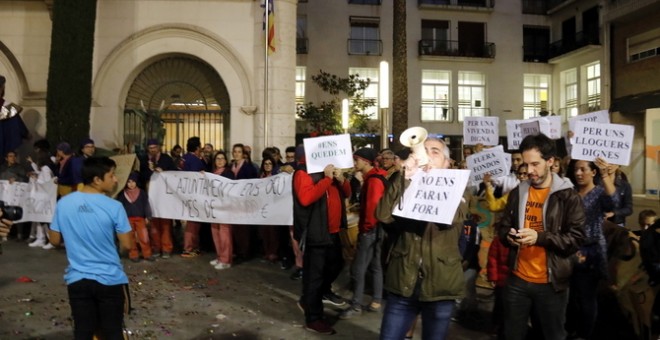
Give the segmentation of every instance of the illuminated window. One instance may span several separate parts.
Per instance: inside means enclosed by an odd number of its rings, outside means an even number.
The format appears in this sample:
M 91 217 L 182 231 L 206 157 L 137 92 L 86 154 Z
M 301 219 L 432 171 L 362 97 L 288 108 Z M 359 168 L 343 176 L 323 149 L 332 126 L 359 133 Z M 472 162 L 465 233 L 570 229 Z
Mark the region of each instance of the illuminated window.
M 306 67 L 302 66 L 296 66 L 295 83 L 295 100 L 296 108 L 302 107 L 305 103 L 305 91 L 306 71 Z M 296 118 L 301 118 L 297 116 Z
M 591 112 L 600 110 L 600 91 L 601 87 L 600 76 L 600 65 L 598 62 L 586 66 L 587 92 L 587 103 L 588 111 Z
M 458 115 L 459 121 L 463 121 L 464 117 L 470 116 L 473 117 L 481 117 L 486 116 L 485 89 L 486 82 L 484 74 L 478 72 L 464 71 L 459 71 L 458 76 Z
M 562 106 L 566 111 L 567 118 L 574 117 L 578 115 L 578 90 L 577 73 L 576 69 L 571 69 L 565 71 L 561 73 L 561 78 L 563 86 L 562 101 Z
M 451 121 L 450 106 L 450 88 L 451 72 L 440 70 L 422 70 L 421 101 L 421 121 Z
M 526 119 L 533 117 L 538 116 L 540 111 L 548 111 L 549 86 L 550 84 L 550 75 L 538 74 L 524 74 L 524 87 L 523 92 L 524 99 L 523 114 L 523 118 Z
M 365 109 L 364 114 L 368 114 L 370 119 L 378 119 L 378 107 L 379 103 L 378 101 L 379 89 L 378 85 L 379 81 L 379 68 L 349 68 L 349 75 L 357 74 L 359 79 L 364 80 L 368 78 L 370 82 L 368 87 L 364 91 L 364 95 L 363 93 L 365 99 L 375 99 L 375 105 Z

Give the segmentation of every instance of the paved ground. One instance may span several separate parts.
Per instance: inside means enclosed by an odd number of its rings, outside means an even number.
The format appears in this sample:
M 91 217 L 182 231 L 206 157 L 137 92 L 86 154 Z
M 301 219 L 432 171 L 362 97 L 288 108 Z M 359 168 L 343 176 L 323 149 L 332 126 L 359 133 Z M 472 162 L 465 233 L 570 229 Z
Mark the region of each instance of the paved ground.
M 310 333 L 302 328 L 303 316 L 296 306 L 301 282 L 288 279 L 290 272 L 282 270 L 279 266 L 255 260 L 236 265 L 229 270 L 217 271 L 207 264 L 213 258 L 209 253 L 194 259 L 184 259 L 177 256 L 167 260 L 133 263 L 123 259 L 124 267 L 129 276 L 133 311 L 125 322 L 134 339 L 314 339 L 327 337 Z M 65 250 L 46 250 L 29 248 L 24 242 L 10 240 L 3 244 L 4 254 L 0 256 L 0 339 L 69 339 L 72 334 L 66 290 L 62 277 L 66 263 Z M 335 327 L 337 333 L 331 339 L 378 339 L 381 315 L 377 313 L 369 313 L 354 319 L 337 321 Z M 450 339 L 491 339 L 485 332 L 469 330 L 456 323 L 451 324 Z M 336 289 L 343 297 L 351 296 L 346 290 L 347 275 L 343 274 Z M 336 322 L 337 310 L 328 308 L 326 312 Z M 27 283 L 16 281 L 24 276 L 35 281 Z M 490 301 L 484 301 L 484 309 L 490 307 Z M 421 339 L 419 329 L 414 339 Z

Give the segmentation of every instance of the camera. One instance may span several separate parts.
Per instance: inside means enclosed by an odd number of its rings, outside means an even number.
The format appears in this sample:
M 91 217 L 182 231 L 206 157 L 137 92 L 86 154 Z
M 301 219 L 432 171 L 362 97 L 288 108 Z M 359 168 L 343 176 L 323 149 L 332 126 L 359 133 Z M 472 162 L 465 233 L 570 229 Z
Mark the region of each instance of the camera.
M 2 212 L 2 216 L 0 218 L 5 219 L 11 221 L 16 221 L 22 219 L 23 215 L 23 211 L 22 207 L 18 206 L 12 206 L 6 205 L 6 203 L 5 202 L 0 200 L 0 211 Z

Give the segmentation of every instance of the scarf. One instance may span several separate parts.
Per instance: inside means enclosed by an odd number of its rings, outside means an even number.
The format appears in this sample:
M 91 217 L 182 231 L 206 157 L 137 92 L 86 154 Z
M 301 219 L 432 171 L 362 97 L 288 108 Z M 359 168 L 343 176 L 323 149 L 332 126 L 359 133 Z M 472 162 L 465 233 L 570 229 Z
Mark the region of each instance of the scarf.
M 140 193 L 140 189 L 137 187 L 136 187 L 132 189 L 126 188 L 124 190 L 124 195 L 126 198 L 130 203 L 134 203 L 138 198 Z
M 240 160 L 236 161 L 235 161 L 232 166 L 232 171 L 234 175 L 234 177 L 237 177 L 240 169 L 245 161 L 245 159 Z

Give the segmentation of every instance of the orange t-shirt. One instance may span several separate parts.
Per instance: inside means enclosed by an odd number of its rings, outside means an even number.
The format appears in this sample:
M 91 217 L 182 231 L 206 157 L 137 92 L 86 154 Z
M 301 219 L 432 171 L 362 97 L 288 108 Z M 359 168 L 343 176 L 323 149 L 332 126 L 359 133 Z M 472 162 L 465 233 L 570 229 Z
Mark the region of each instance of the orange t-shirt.
M 546 252 L 544 247 L 534 245 L 532 246 L 522 246 L 519 251 L 517 267 L 513 273 L 526 281 L 534 283 L 548 283 L 548 276 Z M 529 194 L 525 209 L 525 219 L 524 228 L 531 228 L 538 232 L 544 231 L 543 222 L 543 205 L 549 193 L 550 188 L 537 189 L 533 187 L 529 187 Z

